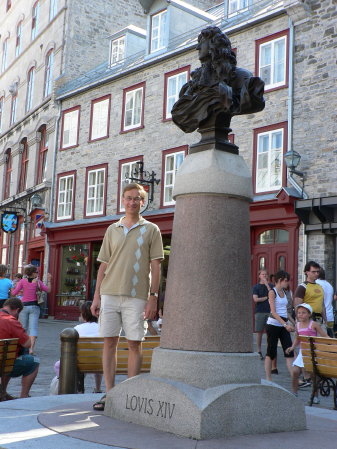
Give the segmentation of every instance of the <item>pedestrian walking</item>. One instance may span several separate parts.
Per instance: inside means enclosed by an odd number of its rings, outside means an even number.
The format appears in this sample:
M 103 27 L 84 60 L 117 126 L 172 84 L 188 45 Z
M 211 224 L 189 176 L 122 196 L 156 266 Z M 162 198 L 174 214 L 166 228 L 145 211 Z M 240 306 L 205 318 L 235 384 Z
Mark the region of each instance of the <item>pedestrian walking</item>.
M 104 337 L 103 356 L 103 371 L 107 393 L 113 387 L 115 382 L 116 350 L 122 326 L 128 342 L 128 378 L 139 374 L 141 363 L 141 343 L 146 332 L 147 325 L 145 320 L 156 318 L 160 275 L 160 264 L 164 256 L 161 235 L 158 226 L 144 219 L 140 214 L 140 210 L 144 203 L 147 194 L 141 185 L 134 183 L 129 183 L 123 188 L 122 201 L 125 211 L 125 216 L 115 223 L 109 226 L 105 234 L 97 260 L 101 263 L 98 271 L 95 292 L 91 310 L 94 316 L 99 317 L 100 336 Z M 92 406 L 97 412 L 105 409 L 105 395 Z
M 13 296 L 22 291 L 23 291 L 22 302 L 24 307 L 20 315 L 20 321 L 30 337 L 31 345 L 29 349 L 29 354 L 34 354 L 36 340 L 38 336 L 38 323 L 40 312 L 40 308 L 38 304 L 37 291 L 39 290 L 49 293 L 51 289 L 51 274 L 48 273 L 47 278 L 48 280 L 46 285 L 38 279 L 38 269 L 33 265 L 27 265 L 24 270 L 26 277 L 20 280 L 12 291 Z
M 290 277 L 288 273 L 280 269 L 275 275 L 275 286 L 269 291 L 268 295 L 271 313 L 267 321 L 266 331 L 267 333 L 267 353 L 265 359 L 265 366 L 266 378 L 269 382 L 273 379 L 271 377 L 272 361 L 277 355 L 277 350 L 278 340 L 280 340 L 286 360 L 286 365 L 291 376 L 292 370 L 292 364 L 294 357 L 293 351 L 288 353 L 286 350 L 293 344 L 289 333 L 295 329 L 288 323 L 288 314 L 287 309 L 288 301 L 285 290 L 289 284 Z
M 13 286 L 13 284 L 11 280 L 6 277 L 7 270 L 7 266 L 2 264 L 0 264 L 0 308 L 2 308 L 5 302 L 10 296 L 10 292 Z

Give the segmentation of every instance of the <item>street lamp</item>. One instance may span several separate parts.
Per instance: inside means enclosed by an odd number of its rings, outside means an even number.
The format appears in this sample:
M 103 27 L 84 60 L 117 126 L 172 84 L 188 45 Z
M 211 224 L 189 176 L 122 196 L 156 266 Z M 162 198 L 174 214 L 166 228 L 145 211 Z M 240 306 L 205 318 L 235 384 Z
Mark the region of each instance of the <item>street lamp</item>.
M 296 170 L 296 169 L 299 164 L 301 159 L 301 155 L 297 152 L 293 150 L 291 150 L 284 154 L 284 158 L 286 165 L 289 170 L 291 174 L 295 174 L 303 179 L 304 177 L 304 173 Z

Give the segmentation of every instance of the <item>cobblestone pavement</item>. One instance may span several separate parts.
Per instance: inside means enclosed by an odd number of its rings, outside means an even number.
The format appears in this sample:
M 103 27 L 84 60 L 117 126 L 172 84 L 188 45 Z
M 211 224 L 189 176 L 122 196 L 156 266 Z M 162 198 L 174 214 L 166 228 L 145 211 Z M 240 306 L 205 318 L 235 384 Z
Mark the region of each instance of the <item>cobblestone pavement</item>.
M 36 346 L 36 351 L 37 355 L 40 359 L 40 367 L 38 375 L 31 390 L 31 396 L 42 396 L 49 395 L 49 389 L 52 378 L 55 376 L 54 369 L 54 363 L 60 358 L 60 340 L 59 336 L 62 330 L 69 327 L 73 327 L 79 322 L 47 319 L 41 319 L 39 323 L 39 335 Z M 273 381 L 291 392 L 291 380 L 285 364 L 282 349 L 278 348 L 278 365 L 279 375 L 273 375 Z M 12 379 L 9 384 L 8 392 L 17 397 L 20 393 L 20 378 Z M 85 379 L 85 389 L 86 393 L 92 393 L 94 388 L 94 380 L 93 375 L 87 375 Z M 320 397 L 320 404 L 314 407 L 319 407 L 333 409 L 333 400 L 331 396 L 327 398 Z M 310 397 L 310 387 L 299 391 L 299 397 L 306 405 Z M 265 379 L 264 366 L 264 361 L 259 362 L 259 374 L 262 379 Z M 117 376 L 117 382 L 123 380 L 126 376 Z M 262 351 L 265 353 L 265 337 L 264 335 Z M 102 387 L 104 390 L 104 382 Z

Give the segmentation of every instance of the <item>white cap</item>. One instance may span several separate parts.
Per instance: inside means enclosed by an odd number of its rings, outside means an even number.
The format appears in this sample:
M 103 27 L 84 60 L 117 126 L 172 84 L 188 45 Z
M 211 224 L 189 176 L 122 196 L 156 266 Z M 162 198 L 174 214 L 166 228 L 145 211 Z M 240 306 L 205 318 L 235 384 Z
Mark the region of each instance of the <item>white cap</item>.
M 313 312 L 312 308 L 309 304 L 305 303 L 302 303 L 298 305 L 297 304 L 296 309 L 299 307 L 302 307 L 307 309 L 310 313 L 311 315 Z

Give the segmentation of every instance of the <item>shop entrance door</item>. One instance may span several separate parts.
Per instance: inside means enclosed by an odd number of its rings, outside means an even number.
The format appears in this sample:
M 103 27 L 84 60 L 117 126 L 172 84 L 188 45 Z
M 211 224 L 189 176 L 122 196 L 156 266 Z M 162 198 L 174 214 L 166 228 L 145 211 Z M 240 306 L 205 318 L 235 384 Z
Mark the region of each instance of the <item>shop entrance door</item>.
M 254 284 L 258 282 L 258 276 L 257 274 L 260 269 L 266 269 L 270 275 L 280 270 L 290 271 L 289 258 L 290 258 L 289 251 L 289 231 L 282 229 L 270 229 L 264 231 L 255 233 L 255 241 L 252 248 L 252 283 Z

